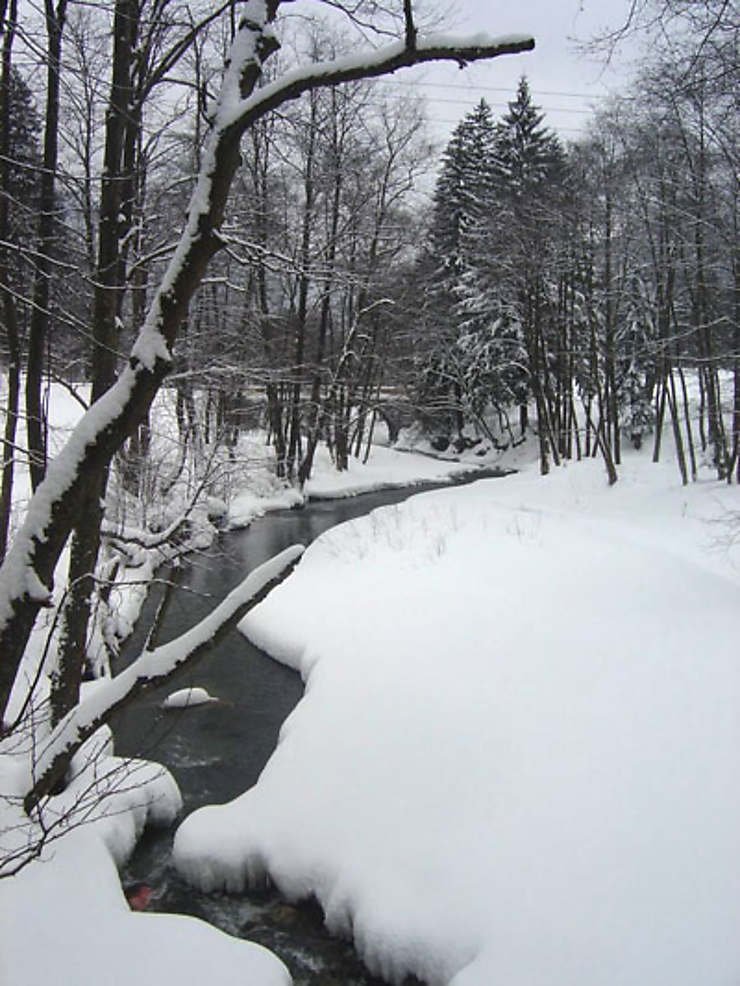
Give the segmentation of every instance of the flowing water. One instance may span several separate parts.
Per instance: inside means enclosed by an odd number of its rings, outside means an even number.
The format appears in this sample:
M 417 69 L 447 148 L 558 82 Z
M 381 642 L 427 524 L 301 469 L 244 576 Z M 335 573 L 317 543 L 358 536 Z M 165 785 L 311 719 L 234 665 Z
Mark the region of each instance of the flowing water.
M 117 754 L 150 758 L 169 767 L 181 788 L 185 815 L 203 805 L 227 802 L 254 785 L 277 742 L 280 726 L 303 694 L 300 675 L 270 659 L 234 629 L 191 667 L 180 672 L 164 685 L 147 691 L 113 723 Z M 314 903 L 288 904 L 274 890 L 264 889 L 239 895 L 203 894 L 181 881 L 171 863 L 172 830 L 147 830 L 122 875 L 124 886 L 141 881 L 153 889 L 150 909 L 198 916 L 234 935 L 259 942 L 278 954 L 291 971 L 296 986 L 381 986 L 381 980 L 371 977 L 359 962 L 350 944 L 333 938 L 324 930 L 320 908 Z M 276 511 L 254 521 L 247 529 L 222 534 L 207 552 L 189 556 L 179 579 L 180 586 L 168 601 L 158 640 L 163 643 L 194 625 L 250 571 L 286 547 L 299 541 L 307 545 L 331 526 L 362 515 L 379 506 L 398 503 L 422 487 L 406 488 L 358 495 L 344 500 L 314 501 L 302 509 Z M 184 710 L 162 710 L 161 703 L 173 690 L 191 685 L 203 686 L 221 701 Z M 156 585 L 151 591 L 140 620 L 121 657 L 124 665 L 139 652 L 165 589 Z M 488 471 L 476 473 L 474 478 L 499 474 Z

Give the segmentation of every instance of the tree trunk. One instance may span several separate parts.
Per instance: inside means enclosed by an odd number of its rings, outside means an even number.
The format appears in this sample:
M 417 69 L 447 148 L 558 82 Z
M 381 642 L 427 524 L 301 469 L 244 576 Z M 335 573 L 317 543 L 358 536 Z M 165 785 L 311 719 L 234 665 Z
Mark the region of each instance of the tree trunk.
M 734 377 L 734 393 L 732 423 L 732 463 L 728 471 L 728 483 L 732 480 L 733 471 L 736 470 L 735 482 L 740 483 L 740 242 L 738 236 L 738 183 L 736 178 L 735 185 L 734 216 L 734 229 L 735 233 L 733 255 L 734 296 L 733 301 L 734 333 L 733 337 L 734 349 L 733 373 Z
M 612 204 L 611 192 L 607 181 L 605 225 L 604 264 L 605 314 L 604 408 L 606 419 L 605 434 L 601 438 L 606 440 L 613 452 L 614 463 L 618 465 L 620 461 L 620 442 L 618 396 L 616 387 L 615 356 L 615 308 L 613 267 Z
M 17 424 L 19 420 L 21 352 L 15 300 L 11 292 L 5 286 L 10 284 L 10 267 L 7 248 L 0 246 L 0 302 L 7 342 L 8 360 L 7 368 L 8 386 L 2 452 L 2 484 L 0 488 L 0 565 L 6 554 L 11 519 Z M 12 52 L 17 20 L 17 0 L 12 0 L 7 19 L 0 21 L 5 29 L 2 50 L 2 65 L 0 71 L 0 188 L 7 189 L 10 170 L 10 104 Z M 10 242 L 10 221 L 8 196 L 3 193 L 0 197 L 0 241 Z
M 122 195 L 124 183 L 123 160 L 127 128 L 137 128 L 137 120 L 132 114 L 131 62 L 138 31 L 138 10 L 136 0 L 116 0 L 113 33 L 113 60 L 111 93 L 106 116 L 104 162 L 101 190 L 98 254 L 93 321 L 92 372 L 92 403 L 106 392 L 115 380 L 117 343 L 117 318 L 125 282 L 120 245 L 124 231 L 121 227 Z M 77 703 L 86 660 L 95 571 L 101 540 L 103 504 L 108 478 L 108 464 L 91 475 L 85 491 L 82 522 L 74 528 L 71 546 L 68 581 L 69 586 L 58 644 L 58 665 L 52 678 L 51 701 L 52 725 L 56 724 Z
M 27 348 L 26 389 L 25 409 L 30 475 L 34 492 L 45 475 L 47 454 L 46 443 L 46 424 L 41 397 L 43 365 L 50 320 L 50 295 L 51 257 L 54 245 L 55 223 L 55 182 L 58 154 L 59 107 L 62 37 L 66 14 L 67 0 L 58 0 L 56 11 L 51 0 L 46 0 L 45 11 L 47 38 L 47 71 L 43 161 L 40 183 L 38 241 L 33 292 L 33 300 Z
M 332 161 L 334 177 L 326 269 L 319 321 L 314 371 L 312 381 L 309 411 L 312 417 L 307 438 L 306 450 L 299 467 L 298 478 L 300 486 L 303 486 L 310 476 L 316 449 L 319 441 L 325 412 L 321 406 L 321 385 L 327 335 L 331 311 L 332 282 L 335 270 L 337 246 L 337 239 L 343 178 L 336 122 L 336 108 L 333 101 Z
M 293 375 L 290 411 L 290 428 L 287 461 L 287 471 L 290 478 L 294 475 L 296 459 L 300 455 L 301 435 L 300 413 L 301 409 L 301 393 L 304 371 L 304 357 L 306 333 L 308 294 L 310 283 L 309 271 L 311 256 L 311 242 L 314 217 L 314 162 L 316 143 L 317 101 L 313 93 L 310 104 L 310 115 L 306 153 L 304 180 L 304 205 L 300 251 L 301 269 L 299 278 Z
M 0 565 L 6 556 L 12 511 L 12 497 L 14 478 L 15 450 L 17 425 L 19 419 L 21 355 L 15 301 L 9 291 L 2 290 L 2 301 L 8 350 L 8 393 L 5 411 L 6 416 L 3 437 L 2 485 L 0 489 Z M 0 281 L 4 273 L 0 268 Z

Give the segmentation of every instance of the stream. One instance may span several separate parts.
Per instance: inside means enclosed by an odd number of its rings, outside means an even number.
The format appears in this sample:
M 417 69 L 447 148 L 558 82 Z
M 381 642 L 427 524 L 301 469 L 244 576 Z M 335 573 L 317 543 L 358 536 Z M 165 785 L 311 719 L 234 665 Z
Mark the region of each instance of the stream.
M 228 802 L 254 785 L 276 745 L 281 725 L 303 694 L 300 675 L 267 657 L 234 629 L 196 662 L 163 685 L 146 691 L 112 723 L 118 755 L 149 758 L 167 766 L 181 787 L 185 815 L 204 805 Z M 233 935 L 255 941 L 274 951 L 289 968 L 296 986 L 383 986 L 383 981 L 370 976 L 359 961 L 350 943 L 332 938 L 324 929 L 321 910 L 315 902 L 289 904 L 272 889 L 259 889 L 239 895 L 204 894 L 182 881 L 171 864 L 172 829 L 147 829 L 121 876 L 124 887 L 142 880 L 153 890 L 148 910 L 195 915 Z M 337 500 L 315 500 L 302 509 L 275 511 L 255 520 L 248 528 L 221 534 L 207 551 L 187 556 L 179 584 L 169 600 L 157 641 L 163 644 L 197 623 L 253 568 L 297 541 L 307 545 L 330 527 L 370 512 L 377 507 L 398 503 L 419 491 L 447 487 L 447 483 L 389 489 Z M 165 588 L 157 584 L 151 589 L 136 628 L 120 657 L 124 666 L 141 650 Z M 182 710 L 162 710 L 162 701 L 174 690 L 192 685 L 202 686 L 222 701 Z M 457 484 L 502 473 L 486 470 L 456 478 Z M 406 986 L 419 982 L 410 977 Z

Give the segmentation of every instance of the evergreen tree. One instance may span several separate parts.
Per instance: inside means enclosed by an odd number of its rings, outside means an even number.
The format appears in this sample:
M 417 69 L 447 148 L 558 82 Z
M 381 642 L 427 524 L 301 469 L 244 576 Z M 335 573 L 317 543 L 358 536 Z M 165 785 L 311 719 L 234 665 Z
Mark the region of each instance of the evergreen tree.
M 443 155 L 442 167 L 434 192 L 434 211 L 430 237 L 431 253 L 440 266 L 449 271 L 459 271 L 464 262 L 467 236 L 489 207 L 495 181 L 495 128 L 490 108 L 482 98 L 480 102 L 457 126 Z
M 463 392 L 467 361 L 457 345 L 465 318 L 458 310 L 459 296 L 477 249 L 480 228 L 491 202 L 495 181 L 495 127 L 490 108 L 484 99 L 458 124 L 443 155 L 442 166 L 435 190 L 432 220 L 428 245 L 420 264 L 420 279 L 425 288 L 425 303 L 423 309 L 423 332 L 431 344 L 422 351 L 417 362 L 416 400 L 423 412 L 435 424 L 447 429 L 455 422 L 459 432 L 463 424 Z
M 532 102 L 527 79 L 523 75 L 519 81 L 516 98 L 508 104 L 508 110 L 496 129 L 496 161 L 498 173 L 502 181 L 499 187 L 503 187 L 509 195 L 518 197 L 541 188 L 544 182 L 560 177 L 564 166 L 564 154 L 557 136 L 543 125 L 544 115 Z
M 8 138 L 8 166 L 0 193 L 7 199 L 9 224 L 8 239 L 15 244 L 27 244 L 32 226 L 40 157 L 38 146 L 40 123 L 31 92 L 23 77 L 15 69 L 11 69 Z
M 557 136 L 543 124 L 543 113 L 532 103 L 527 80 L 523 77 L 503 119 L 495 125 L 484 101 L 458 125 L 445 152 L 435 192 L 427 268 L 428 298 L 423 330 L 434 340 L 419 368 L 418 390 L 422 407 L 436 411 L 436 423 L 451 422 L 451 409 L 459 431 L 467 419 L 486 433 L 485 412 L 492 407 L 500 411 L 513 404 L 525 408 L 531 393 L 536 398 L 539 412 L 544 410 L 545 391 L 554 392 L 547 380 L 562 344 L 549 344 L 548 335 L 556 336 L 553 299 L 558 297 L 554 242 L 557 232 L 556 216 L 565 172 L 565 156 Z
M 532 276 L 541 266 L 548 237 L 546 200 L 552 196 L 557 180 L 564 174 L 564 155 L 557 137 L 543 125 L 543 115 L 532 102 L 527 80 L 523 76 L 519 83 L 516 98 L 508 104 L 508 111 L 495 128 L 492 179 L 489 184 L 487 202 L 474 236 L 467 269 L 457 292 L 457 312 L 464 320 L 467 353 L 477 353 L 475 361 L 478 372 L 469 374 L 468 379 L 475 382 L 473 403 L 480 408 L 487 390 L 487 401 L 497 407 L 503 404 L 526 404 L 532 367 L 527 353 L 534 348 L 527 338 L 531 332 L 532 298 L 547 295 L 547 290 L 539 291 L 539 276 Z

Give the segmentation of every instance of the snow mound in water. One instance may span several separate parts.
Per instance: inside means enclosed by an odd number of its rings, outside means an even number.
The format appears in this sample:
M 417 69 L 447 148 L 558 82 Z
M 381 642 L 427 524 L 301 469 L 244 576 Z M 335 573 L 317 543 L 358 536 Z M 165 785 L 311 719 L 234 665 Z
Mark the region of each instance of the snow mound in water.
M 172 692 L 162 703 L 162 707 L 166 709 L 193 707 L 205 704 L 219 701 L 219 699 L 210 695 L 206 689 L 201 687 L 189 687 Z

